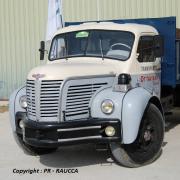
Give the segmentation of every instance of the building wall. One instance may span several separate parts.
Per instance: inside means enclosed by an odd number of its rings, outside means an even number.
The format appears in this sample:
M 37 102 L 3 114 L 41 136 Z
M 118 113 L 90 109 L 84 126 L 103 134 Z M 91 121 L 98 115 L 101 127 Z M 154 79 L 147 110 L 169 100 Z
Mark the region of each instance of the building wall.
M 13 90 L 24 84 L 28 71 L 33 67 L 40 64 L 39 57 L 38 49 L 40 40 L 44 39 L 46 27 L 47 13 L 48 0 L 0 0 L 0 71 L 0 99 L 7 99 Z M 169 16 L 177 16 L 177 25 L 180 29 L 180 11 L 178 7 L 180 7 L 180 0 L 98 0 L 63 0 L 64 21 L 79 21 L 98 20 L 98 15 L 100 20 L 111 19 L 136 18 L 158 17 Z M 99 16 L 97 11 L 97 4 L 99 2 Z
M 99 0 L 100 7 L 99 14 L 100 20 L 113 19 L 135 18 L 161 17 L 168 16 L 177 16 L 177 25 L 180 29 L 180 0 Z M 98 0 L 64 0 L 64 8 L 65 20 L 68 21 L 80 21 L 93 20 L 97 20 L 98 15 L 97 12 L 97 4 Z
M 12 91 L 22 85 L 25 81 L 27 73 L 31 68 L 40 63 L 39 60 L 39 52 L 38 54 L 39 42 L 40 40 L 44 39 L 44 35 L 46 26 L 47 10 L 47 0 L 0 0 L 0 99 L 7 99 Z

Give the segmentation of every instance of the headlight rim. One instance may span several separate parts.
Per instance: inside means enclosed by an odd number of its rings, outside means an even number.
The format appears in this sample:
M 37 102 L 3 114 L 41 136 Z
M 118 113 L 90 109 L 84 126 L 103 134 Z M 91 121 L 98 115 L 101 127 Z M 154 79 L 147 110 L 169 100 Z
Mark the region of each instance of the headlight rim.
M 20 104 L 21 108 L 26 109 L 27 108 L 27 96 L 26 95 L 23 95 L 19 98 L 19 104 Z M 26 105 L 25 106 L 23 106 L 23 103 L 26 103 Z M 23 101 L 23 100 L 25 100 Z M 23 98 L 24 98 L 24 99 Z
M 114 103 L 111 99 L 104 99 L 101 103 L 101 111 L 106 115 L 111 115 L 114 111 L 115 108 Z M 103 105 L 106 101 L 107 102 L 108 100 L 109 102 L 112 106 L 112 108 L 111 112 L 107 112 L 103 109 Z

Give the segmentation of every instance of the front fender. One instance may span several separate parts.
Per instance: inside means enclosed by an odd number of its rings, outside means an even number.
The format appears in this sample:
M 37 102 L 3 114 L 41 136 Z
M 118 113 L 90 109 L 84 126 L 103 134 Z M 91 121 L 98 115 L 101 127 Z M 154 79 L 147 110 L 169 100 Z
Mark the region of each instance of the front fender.
M 120 92 L 116 92 L 111 88 L 107 88 L 99 92 L 96 95 L 92 100 L 91 104 L 90 102 L 91 112 L 91 116 L 94 118 L 106 118 L 117 119 L 121 120 L 121 115 L 122 101 L 125 94 L 125 93 Z M 104 114 L 101 109 L 101 105 L 102 103 L 105 99 L 109 99 L 113 101 L 114 105 L 114 111 L 109 115 Z
M 25 112 L 26 110 L 22 108 L 21 107 L 19 103 L 19 100 L 21 96 L 26 95 L 26 88 L 24 87 L 22 87 L 14 91 L 11 95 L 9 99 L 9 107 L 10 121 L 13 132 L 17 131 L 16 130 L 15 118 L 15 114 L 18 112 Z
M 152 96 L 152 94 L 145 89 L 141 87 L 137 87 L 139 88 L 135 88 L 127 92 L 125 96 L 124 96 L 122 108 L 122 143 L 127 144 L 134 142 L 137 136 L 142 118 L 149 101 Z
M 120 92 L 115 92 L 110 88 L 105 89 L 99 92 L 92 100 L 92 101 L 90 105 L 91 109 L 91 116 L 94 118 L 111 118 L 119 119 L 121 122 L 122 132 L 121 130 L 122 138 L 122 143 L 127 144 L 133 143 L 136 138 L 139 131 L 140 124 L 146 108 L 152 96 L 150 92 L 145 89 L 141 87 L 137 87 L 137 88 L 132 89 L 126 93 Z M 104 114 L 101 110 L 101 104 L 104 99 L 110 99 L 114 102 L 114 106 L 115 108 L 112 114 L 108 115 Z

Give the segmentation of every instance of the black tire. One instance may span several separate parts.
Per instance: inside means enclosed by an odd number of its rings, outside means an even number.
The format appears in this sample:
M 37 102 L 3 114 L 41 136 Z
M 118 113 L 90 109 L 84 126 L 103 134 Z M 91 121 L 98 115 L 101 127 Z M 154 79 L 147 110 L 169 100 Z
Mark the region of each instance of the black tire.
M 110 145 L 111 152 L 114 160 L 118 163 L 126 167 L 138 167 L 146 165 L 151 163 L 157 159 L 160 155 L 162 150 L 162 145 L 164 137 L 164 119 L 161 113 L 158 108 L 154 105 L 150 103 L 143 117 L 138 135 L 136 139 L 132 144 L 128 144 L 112 143 Z
M 180 86 L 177 86 L 175 90 L 174 97 L 174 105 L 179 107 L 180 105 L 180 92 L 179 94 L 180 90 Z
M 33 156 L 46 154 L 51 153 L 57 150 L 57 148 L 44 148 L 36 147 L 29 145 L 23 141 L 22 135 L 21 135 L 14 133 L 14 137 L 16 141 L 16 142 L 19 146 L 22 150 L 23 148 L 24 153 L 28 154 L 29 155 L 33 155 Z

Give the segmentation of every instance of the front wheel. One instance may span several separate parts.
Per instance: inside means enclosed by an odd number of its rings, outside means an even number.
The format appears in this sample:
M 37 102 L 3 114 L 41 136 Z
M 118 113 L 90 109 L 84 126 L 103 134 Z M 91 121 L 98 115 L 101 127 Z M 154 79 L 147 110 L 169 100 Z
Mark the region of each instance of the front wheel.
M 23 141 L 22 135 L 14 133 L 14 137 L 16 141 L 16 142 L 19 146 L 26 154 L 32 155 L 36 156 L 34 155 L 41 155 L 50 153 L 55 151 L 57 148 L 44 148 L 36 147 L 29 145 Z
M 149 106 L 144 115 L 140 126 L 138 135 L 136 139 L 133 143 L 129 144 L 111 143 L 110 146 L 111 151 L 112 155 L 116 162 L 124 166 L 129 167 L 137 167 L 152 163 L 155 160 L 159 157 L 161 153 L 161 149 L 164 137 L 164 120 L 162 115 L 158 108 L 154 105 L 153 104 L 149 104 Z

